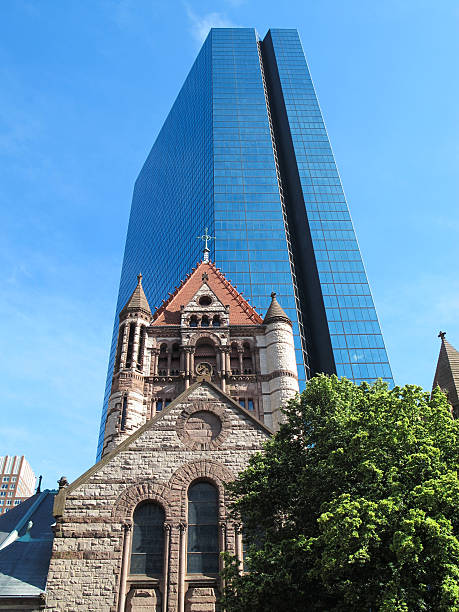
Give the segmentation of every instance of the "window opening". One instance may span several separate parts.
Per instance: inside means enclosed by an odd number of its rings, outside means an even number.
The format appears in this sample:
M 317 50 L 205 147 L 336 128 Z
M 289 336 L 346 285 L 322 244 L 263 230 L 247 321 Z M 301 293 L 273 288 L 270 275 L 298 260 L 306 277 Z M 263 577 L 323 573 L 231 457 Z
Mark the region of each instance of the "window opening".
M 131 553 L 130 574 L 153 575 L 162 575 L 163 567 L 164 529 L 163 527 L 165 516 L 164 511 L 157 503 L 147 502 L 137 506 L 133 516 L 134 524 Z
M 139 341 L 137 360 L 137 370 L 141 371 L 143 367 L 144 355 L 145 342 L 146 336 L 146 327 L 142 325 L 140 330 Z
M 115 364 L 115 372 L 116 372 L 120 369 L 121 357 L 122 346 L 124 334 L 124 325 L 121 325 L 119 331 L 117 349 L 116 353 Z
M 218 521 L 218 492 L 214 485 L 207 482 L 199 482 L 190 486 L 188 493 L 188 537 L 187 568 L 188 574 L 204 574 L 208 573 L 215 574 L 219 572 Z
M 121 422 L 120 427 L 121 431 L 124 431 L 125 429 L 127 414 L 127 396 L 124 396 L 123 399 L 122 409 Z
M 133 348 L 135 332 L 135 323 L 131 323 L 129 327 L 128 345 L 127 349 L 126 366 L 127 368 L 131 367 L 132 363 L 133 352 Z

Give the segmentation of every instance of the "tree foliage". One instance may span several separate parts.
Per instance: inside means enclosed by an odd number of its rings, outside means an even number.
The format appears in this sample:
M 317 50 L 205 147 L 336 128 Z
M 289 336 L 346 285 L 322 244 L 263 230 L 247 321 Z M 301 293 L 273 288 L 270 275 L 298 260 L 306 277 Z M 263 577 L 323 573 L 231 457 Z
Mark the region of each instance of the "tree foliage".
M 337 611 L 426 611 L 459 611 L 459 542 L 458 421 L 453 420 L 447 398 L 437 389 L 431 396 L 415 385 L 389 389 L 384 382 L 356 385 L 345 379 L 322 375 L 310 380 L 304 393 L 284 408 L 287 422 L 266 446 L 264 451 L 253 456 L 247 469 L 229 487 L 235 498 L 232 511 L 235 520 L 243 524 L 248 556 L 245 565 L 247 572 L 241 575 L 235 559 L 226 554 L 225 583 L 223 605 L 228 612 Z

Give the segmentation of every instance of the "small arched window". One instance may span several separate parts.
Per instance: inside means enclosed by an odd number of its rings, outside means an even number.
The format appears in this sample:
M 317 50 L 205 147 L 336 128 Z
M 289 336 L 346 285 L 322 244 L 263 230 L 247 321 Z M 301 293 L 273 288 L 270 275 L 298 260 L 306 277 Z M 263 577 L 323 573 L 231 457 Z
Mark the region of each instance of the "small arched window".
M 141 504 L 135 509 L 133 517 L 134 524 L 131 554 L 130 573 L 143 575 L 154 576 L 161 575 L 163 570 L 164 534 L 164 524 L 165 514 L 163 509 L 157 504 L 153 502 L 146 502 Z
M 122 347 L 124 335 L 124 325 L 121 325 L 119 331 L 117 349 L 116 353 L 115 364 L 115 365 L 114 369 L 116 373 L 120 368 Z
M 158 374 L 161 375 L 166 375 L 167 373 L 168 357 L 168 349 L 167 344 L 164 343 L 160 345 L 160 350 L 158 362 Z
M 187 568 L 188 574 L 216 574 L 219 570 L 218 523 L 218 492 L 215 486 L 207 482 L 198 482 L 190 486 L 188 493 L 188 535 Z
M 197 327 L 198 325 L 198 319 L 196 315 L 192 315 L 189 323 L 190 327 Z
M 221 325 L 221 321 L 219 315 L 214 315 L 214 316 L 212 320 L 212 326 L 215 327 L 220 327 Z
M 243 344 L 243 369 L 245 374 L 251 374 L 253 371 L 253 365 L 252 352 L 249 342 L 248 344 L 247 342 Z
M 142 371 L 144 358 L 145 343 L 146 337 L 146 326 L 142 325 L 140 329 L 138 348 L 137 363 L 137 370 Z
M 203 315 L 201 321 L 201 327 L 209 327 L 210 323 L 209 318 L 207 315 Z
M 231 345 L 230 362 L 230 367 L 232 374 L 240 374 L 239 361 L 238 347 L 236 343 L 232 343 Z
M 132 364 L 133 352 L 134 341 L 136 324 L 134 323 L 130 323 L 129 328 L 128 341 L 126 361 L 126 368 L 130 368 Z

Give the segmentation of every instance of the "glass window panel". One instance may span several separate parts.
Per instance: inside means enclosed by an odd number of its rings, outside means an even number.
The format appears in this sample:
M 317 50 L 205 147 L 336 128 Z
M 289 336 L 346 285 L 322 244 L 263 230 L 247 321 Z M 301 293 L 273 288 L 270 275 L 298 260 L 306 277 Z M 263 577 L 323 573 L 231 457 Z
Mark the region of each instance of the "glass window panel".
M 208 482 L 197 482 L 188 489 L 188 535 L 187 568 L 188 573 L 218 573 L 218 567 L 218 490 Z

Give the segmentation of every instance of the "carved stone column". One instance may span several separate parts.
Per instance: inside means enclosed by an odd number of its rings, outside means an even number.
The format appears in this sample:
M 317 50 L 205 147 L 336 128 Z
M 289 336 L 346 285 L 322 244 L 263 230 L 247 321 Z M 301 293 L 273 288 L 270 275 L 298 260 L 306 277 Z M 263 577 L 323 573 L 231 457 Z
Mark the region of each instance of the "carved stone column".
M 152 356 L 151 358 L 150 371 L 150 375 L 153 376 L 157 376 L 158 374 L 158 364 L 159 348 L 153 348 L 151 351 Z
M 133 347 L 132 355 L 131 368 L 133 370 L 135 370 L 137 365 L 138 351 L 141 325 L 138 323 L 136 323 L 134 336 Z
M 226 521 L 220 521 L 219 524 L 219 548 L 220 552 L 226 552 L 227 547 L 226 546 L 226 534 L 227 526 Z M 219 558 L 219 570 L 222 571 L 223 567 L 223 560 L 221 556 Z
M 185 356 L 185 388 L 189 387 L 191 372 L 191 355 L 192 347 L 188 346 L 184 346 L 183 349 Z
M 241 573 L 243 570 L 243 553 L 242 532 L 242 528 L 238 523 L 235 527 L 235 555 L 238 560 L 239 570 Z
M 123 543 L 122 560 L 120 576 L 118 607 L 118 612 L 125 612 L 126 597 L 127 577 L 129 569 L 129 559 L 131 536 L 132 526 L 129 520 L 123 524 Z
M 243 372 L 243 355 L 244 349 L 240 346 L 238 346 L 238 352 L 239 364 L 239 368 L 241 375 Z
M 168 612 L 169 586 L 170 553 L 171 531 L 172 527 L 170 523 L 165 523 L 164 526 L 165 537 L 164 538 L 164 554 L 163 577 L 163 587 L 162 612 Z
M 179 569 L 178 592 L 178 612 L 184 612 L 185 600 L 185 587 L 186 565 L 186 548 L 187 528 L 187 524 L 181 522 L 180 527 Z
M 171 362 L 172 356 L 171 354 L 172 348 L 168 348 L 167 357 L 167 373 L 168 377 L 170 375 L 171 367 Z

